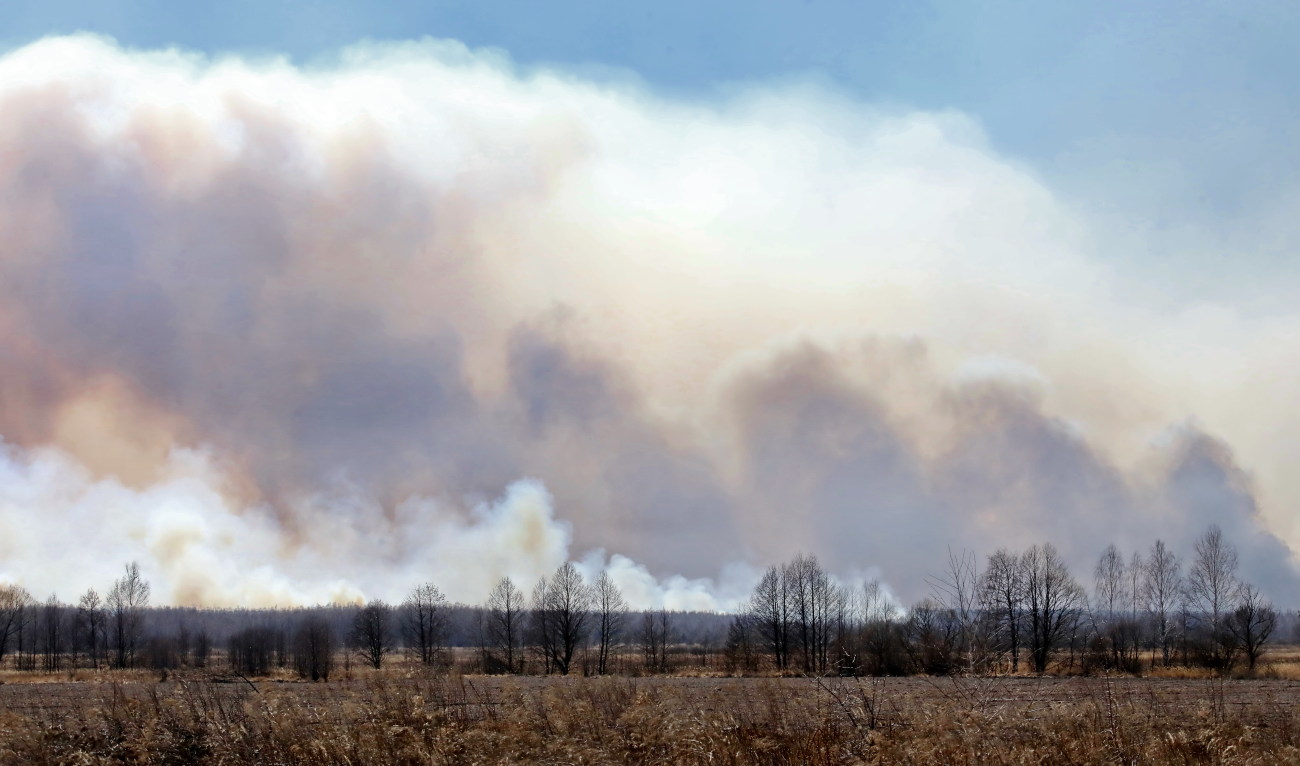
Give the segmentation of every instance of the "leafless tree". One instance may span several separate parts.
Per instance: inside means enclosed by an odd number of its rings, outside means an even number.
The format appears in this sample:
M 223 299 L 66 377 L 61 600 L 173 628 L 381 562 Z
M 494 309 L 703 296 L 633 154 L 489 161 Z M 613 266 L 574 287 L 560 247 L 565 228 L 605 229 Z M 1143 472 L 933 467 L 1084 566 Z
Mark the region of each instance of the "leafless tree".
M 209 659 L 211 648 L 211 639 L 206 630 L 200 629 L 194 636 L 192 653 L 193 663 L 196 668 L 201 668 L 206 667 Z
M 644 668 L 649 672 L 666 673 L 669 669 L 668 647 L 672 639 L 672 614 L 667 610 L 662 608 L 657 611 L 643 612 L 641 624 L 641 640 Z
M 1188 591 L 1194 603 L 1200 610 L 1213 617 L 1217 617 L 1228 611 L 1238 592 L 1239 586 L 1236 576 L 1238 558 L 1235 548 L 1224 539 L 1220 527 L 1212 524 L 1207 531 L 1195 544 L 1195 556 L 1188 575 Z
M 619 638 L 625 624 L 627 607 L 620 590 L 610 577 L 607 571 L 602 571 L 595 584 L 595 602 L 598 619 L 597 624 L 599 647 L 597 672 L 603 675 L 609 672 L 610 649 Z
M 527 642 L 531 650 L 539 656 L 544 674 L 549 675 L 554 671 L 555 641 L 554 621 L 547 613 L 547 602 L 549 598 L 549 577 L 543 575 L 533 587 L 530 599 L 531 608 L 528 615 L 527 634 Z
M 191 665 L 192 657 L 193 637 L 188 625 L 183 617 L 178 624 L 175 640 L 175 644 L 179 659 L 180 665 L 185 666 Z
M 829 630 L 830 644 L 828 670 L 837 674 L 858 674 L 861 666 L 861 627 L 860 592 L 848 586 L 832 583 L 828 609 L 830 613 L 830 623 Z
M 979 603 L 980 588 L 975 553 L 963 550 L 959 553 L 949 548 L 947 565 L 943 575 L 928 579 L 932 598 L 951 613 L 956 622 L 958 631 L 957 642 L 963 670 L 973 672 L 983 653 L 980 648 L 979 623 L 980 612 Z
M 755 672 L 758 667 L 758 652 L 756 622 L 754 616 L 748 613 L 735 614 L 729 625 L 724 650 L 727 668 L 731 672 Z
M 946 675 L 958 672 L 962 669 L 961 644 L 961 624 L 956 612 L 928 596 L 910 609 L 904 628 L 907 639 L 906 647 L 909 652 L 913 671 L 931 675 Z
M 0 663 L 13 647 L 20 632 L 26 617 L 25 613 L 32 601 L 31 597 L 25 589 L 16 585 L 0 585 Z
M 486 631 L 491 645 L 500 653 L 506 672 L 517 673 L 520 669 L 520 650 L 524 625 L 523 615 L 525 610 L 524 595 L 515 585 L 509 577 L 502 577 L 494 587 L 489 597 L 487 605 L 488 610 Z
M 565 562 L 548 578 L 543 579 L 534 593 L 533 621 L 536 634 L 548 668 L 567 676 L 577 648 L 587 639 L 591 626 L 594 597 L 592 588 L 584 582 L 576 567 L 570 562 Z
M 232 634 L 228 640 L 227 659 L 232 669 L 245 676 L 267 676 L 274 666 L 278 665 L 277 651 L 278 645 L 283 643 L 282 632 L 267 624 L 243 629 Z
M 1092 603 L 1093 628 L 1104 644 L 1109 656 L 1109 661 L 1113 666 L 1136 669 L 1139 633 L 1137 619 L 1130 614 L 1131 595 L 1129 591 L 1134 578 L 1119 550 L 1111 543 L 1100 556 L 1094 572 L 1094 593 Z
M 126 565 L 123 577 L 116 581 L 110 590 L 107 599 L 107 608 L 111 623 L 114 646 L 116 652 L 115 665 L 120 668 L 130 667 L 135 664 L 137 651 L 143 636 L 145 611 L 150 599 L 151 587 L 142 577 L 137 563 L 133 561 Z
M 328 681 L 332 667 L 334 646 L 332 633 L 328 621 L 318 615 L 309 615 L 300 622 L 294 636 L 294 650 L 295 668 L 300 678 L 308 678 L 313 681 Z
M 18 611 L 17 626 L 15 634 L 15 656 L 18 668 L 22 670 L 36 670 L 36 664 L 37 630 L 36 625 L 37 603 L 30 595 Z
M 441 659 L 447 642 L 448 624 L 447 599 L 434 583 L 424 583 L 412 589 L 402 606 L 402 630 L 408 646 L 424 665 L 433 665 Z
M 39 618 L 40 639 L 43 669 L 47 672 L 56 672 L 60 670 L 66 642 L 64 612 L 64 608 L 52 594 L 41 607 Z
M 1202 637 L 1207 641 L 1212 663 L 1219 667 L 1226 667 L 1231 664 L 1232 640 L 1225 623 L 1227 615 L 1233 611 L 1240 588 L 1236 575 L 1238 564 L 1237 552 L 1233 546 L 1224 539 L 1221 529 L 1216 525 L 1211 525 L 1206 532 L 1195 544 L 1195 555 L 1188 574 L 1187 591 L 1193 618 L 1198 620 Z
M 1140 551 L 1135 551 L 1130 557 L 1127 569 L 1127 593 L 1130 603 L 1128 616 L 1130 631 L 1128 643 L 1130 652 L 1138 656 L 1147 636 L 1145 614 L 1145 596 L 1144 592 L 1147 564 Z M 1141 662 L 1135 658 L 1134 663 Z
M 1031 662 L 1036 673 L 1045 673 L 1053 651 L 1071 631 L 1079 616 L 1085 600 L 1083 590 L 1070 574 L 1061 556 L 1049 542 L 1031 547 L 1022 557 L 1022 563 L 1025 588 L 1025 609 L 1029 635 Z
M 903 671 L 898 646 L 897 625 L 899 618 L 899 611 L 886 593 L 884 588 L 878 579 L 871 579 L 864 582 L 860 599 L 862 626 L 861 644 L 866 655 L 865 671 L 875 675 L 882 675 Z
M 749 611 L 754 617 L 756 629 L 765 648 L 772 658 L 774 667 L 779 671 L 788 668 L 790 655 L 790 590 L 782 567 L 771 566 L 765 571 L 750 600 Z
M 95 588 L 90 588 L 80 597 L 77 610 L 77 626 L 78 640 L 87 654 L 88 659 L 93 667 L 97 669 L 104 654 L 105 643 L 107 638 L 103 603 Z
M 1023 644 L 1025 587 L 1024 563 L 1020 557 L 1004 549 L 1000 549 L 990 556 L 980 582 L 980 591 L 983 608 L 989 616 L 993 627 L 992 634 L 994 645 L 1010 654 L 1012 673 L 1019 671 L 1020 651 Z
M 814 555 L 799 555 L 785 567 L 785 578 L 789 587 L 791 626 L 800 654 L 804 673 L 824 673 L 828 666 L 828 650 L 830 644 L 836 593 L 833 583 Z
M 1257 589 L 1250 585 L 1244 585 L 1240 587 L 1238 604 L 1226 620 L 1226 629 L 1247 657 L 1249 669 L 1253 671 L 1264 652 L 1266 644 L 1276 628 L 1278 620 L 1278 615 L 1272 604 L 1263 598 Z
M 360 609 L 354 619 L 353 626 L 353 642 L 362 660 L 376 669 L 381 668 L 385 658 L 392 648 L 393 641 L 392 628 L 391 607 L 381 600 L 373 600 Z
M 1129 600 L 1127 590 L 1128 581 L 1126 564 L 1122 555 L 1113 543 L 1105 549 L 1100 557 L 1094 572 L 1094 605 L 1108 618 L 1118 614 L 1126 607 Z
M 1130 617 L 1136 621 L 1144 610 L 1143 584 L 1147 568 L 1146 563 L 1140 552 L 1135 551 L 1130 558 L 1127 571 L 1127 592 L 1130 602 Z
M 1159 648 L 1164 666 L 1170 664 L 1177 633 L 1177 624 L 1174 618 L 1183 594 L 1184 587 L 1179 558 L 1159 539 L 1154 543 L 1145 563 L 1145 571 L 1142 589 L 1147 613 L 1150 619 L 1154 650 Z

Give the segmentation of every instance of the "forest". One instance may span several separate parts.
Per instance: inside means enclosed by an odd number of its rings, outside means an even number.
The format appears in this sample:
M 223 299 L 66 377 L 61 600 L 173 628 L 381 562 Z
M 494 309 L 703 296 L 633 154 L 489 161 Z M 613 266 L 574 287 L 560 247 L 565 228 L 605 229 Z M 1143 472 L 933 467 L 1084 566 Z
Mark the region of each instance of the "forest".
M 984 558 L 953 550 L 927 583 L 930 595 L 904 608 L 881 580 L 847 583 L 827 572 L 814 555 L 801 555 L 765 571 L 742 610 L 729 614 L 630 609 L 620 589 L 606 571 L 589 582 L 570 561 L 526 588 L 503 576 L 480 605 L 451 604 L 434 582 L 415 584 L 404 600 L 282 609 L 212 609 L 151 605 L 151 587 L 133 561 L 102 595 L 92 587 L 73 604 L 34 599 L 19 585 L 0 586 L 0 666 L 31 673 L 145 669 L 163 674 L 189 669 L 248 677 L 287 675 L 323 682 L 359 666 L 380 669 L 391 663 L 417 664 L 435 672 L 532 675 L 660 675 L 703 672 L 737 675 L 861 676 L 1132 673 L 1175 667 L 1254 672 L 1272 644 L 1291 636 L 1297 623 L 1237 576 L 1237 552 L 1213 525 L 1199 539 L 1185 561 L 1161 541 L 1126 557 L 1112 544 L 1100 554 L 1086 586 L 1049 542 L 1017 552 L 1001 548 Z

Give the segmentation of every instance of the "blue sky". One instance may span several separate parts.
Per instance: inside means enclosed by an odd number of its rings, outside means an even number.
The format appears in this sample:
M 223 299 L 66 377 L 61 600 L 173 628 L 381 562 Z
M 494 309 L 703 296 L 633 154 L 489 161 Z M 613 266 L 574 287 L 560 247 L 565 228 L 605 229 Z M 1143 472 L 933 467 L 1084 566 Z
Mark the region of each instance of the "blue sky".
M 473 47 L 500 47 L 523 66 L 557 64 L 574 71 L 631 73 L 655 90 L 701 97 L 732 84 L 810 78 L 863 100 L 927 109 L 959 109 L 978 120 L 998 151 L 1024 162 L 1099 216 L 1139 233 L 1129 242 L 1158 278 L 1177 275 L 1181 290 L 1215 292 L 1243 280 L 1225 279 L 1213 265 L 1241 246 L 1239 231 L 1253 230 L 1253 212 L 1286 194 L 1300 174 L 1300 53 L 1300 4 L 1278 0 L 1251 2 L 948 2 L 850 2 L 837 0 L 645 3 L 397 0 L 390 2 L 303 0 L 237 0 L 204 4 L 149 0 L 46 0 L 12 3 L 5 11 L 0 45 L 14 47 L 49 34 L 93 30 L 133 47 L 179 46 L 204 51 L 286 55 L 307 63 L 362 39 L 453 38 Z M 1290 233 L 1250 246 L 1261 266 L 1290 273 Z
M 48 34 L 89 30 L 109 35 L 132 47 L 175 45 L 203 50 L 284 53 L 302 61 L 364 38 L 406 39 L 428 35 L 506 49 L 517 61 L 610 66 L 629 69 L 657 87 L 694 90 L 728 82 L 814 74 L 866 98 L 892 100 L 926 108 L 956 107 L 981 117 L 999 144 L 1034 155 L 1050 155 L 1089 135 L 1164 135 L 1174 128 L 1196 133 L 1195 121 L 1209 127 L 1239 118 L 1296 118 L 1300 75 L 1294 43 L 1300 7 L 1290 2 L 1089 2 L 1085 3 L 963 2 L 686 2 L 675 0 L 645 4 L 560 1 L 551 3 L 438 1 L 350 2 L 237 0 L 206 4 L 143 0 L 50 0 L 10 4 L 0 38 L 10 47 Z

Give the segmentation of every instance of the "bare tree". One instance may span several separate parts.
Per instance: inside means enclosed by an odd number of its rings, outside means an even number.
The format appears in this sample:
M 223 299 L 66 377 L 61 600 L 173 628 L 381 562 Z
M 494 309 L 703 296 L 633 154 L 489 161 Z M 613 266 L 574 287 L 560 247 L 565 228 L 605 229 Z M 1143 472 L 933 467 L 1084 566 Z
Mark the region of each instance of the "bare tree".
M 1238 558 L 1235 548 L 1224 539 L 1220 527 L 1212 524 L 1195 545 L 1195 555 L 1188 574 L 1187 591 L 1193 617 L 1199 621 L 1202 635 L 1208 643 L 1211 660 L 1217 667 L 1226 667 L 1231 664 L 1232 640 L 1225 623 L 1227 615 L 1233 611 L 1240 587 L 1237 577 Z
M 90 588 L 80 597 L 77 612 L 77 626 L 78 640 L 87 654 L 88 659 L 93 667 L 97 669 L 104 653 L 106 639 L 105 618 L 102 600 L 94 588 Z
M 596 610 L 598 615 L 597 629 L 599 644 L 597 672 L 602 675 L 608 673 L 611 648 L 622 632 L 626 617 L 627 606 L 620 590 L 610 577 L 607 571 L 602 571 L 594 586 Z
M 1240 589 L 1240 598 L 1237 606 L 1226 620 L 1226 629 L 1247 657 L 1249 669 L 1253 671 L 1277 625 L 1278 615 L 1272 604 L 1263 598 L 1257 589 L 1250 585 L 1243 585 Z
M 334 646 L 332 633 L 328 621 L 319 615 L 309 615 L 300 622 L 294 636 L 294 652 L 295 668 L 300 678 L 308 678 L 313 681 L 328 681 L 332 667 Z
M 735 614 L 729 625 L 724 646 L 724 652 L 728 672 L 754 672 L 758 667 L 758 662 L 755 617 L 748 613 Z
M 555 644 L 556 640 L 554 620 L 549 615 L 547 605 L 550 585 L 548 577 L 542 576 L 534 586 L 531 595 L 531 607 L 528 624 L 528 642 L 531 648 L 540 657 L 544 674 L 549 675 L 554 671 Z
M 667 673 L 669 669 L 668 647 L 671 640 L 672 626 L 672 614 L 667 610 L 662 608 L 657 611 L 647 611 L 642 614 L 641 629 L 641 640 L 644 668 L 649 672 Z
M 28 595 L 25 601 L 18 609 L 15 636 L 15 656 L 18 668 L 22 670 L 36 670 L 36 611 L 37 602 Z
M 1181 573 L 1181 563 L 1176 555 L 1171 552 L 1163 541 L 1158 539 L 1153 545 L 1150 553 L 1146 560 L 1145 575 L 1142 587 L 1146 610 L 1151 623 L 1153 643 L 1153 652 L 1158 647 L 1164 665 L 1168 666 L 1172 658 L 1172 652 L 1177 633 L 1177 625 L 1174 619 L 1175 613 L 1183 594 L 1183 579 Z
M 362 607 L 354 618 L 353 627 L 353 642 L 362 660 L 376 669 L 381 668 L 386 655 L 391 651 L 393 640 L 391 622 L 391 607 L 381 600 L 374 600 Z
M 548 668 L 567 676 L 577 647 L 587 638 L 590 629 L 594 597 L 592 588 L 584 582 L 576 567 L 570 562 L 564 562 L 549 579 L 543 579 L 535 590 L 533 615 L 534 625 Z
M 282 642 L 282 632 L 269 625 L 260 625 L 246 628 L 232 634 L 229 639 L 227 649 L 227 660 L 234 671 L 245 676 L 266 676 L 277 663 L 277 644 Z
M 1123 557 L 1115 545 L 1111 544 L 1102 553 L 1094 571 L 1094 593 L 1092 603 L 1093 628 L 1106 647 L 1112 666 L 1136 669 L 1138 646 L 1137 620 L 1130 614 L 1129 609 L 1132 598 L 1129 591 L 1133 578 Z
M 791 628 L 798 646 L 804 673 L 823 673 L 827 670 L 835 591 L 829 577 L 814 555 L 799 555 L 785 567 L 785 578 L 789 589 Z
M 1083 590 L 1070 574 L 1061 556 L 1049 542 L 1031 547 L 1022 557 L 1022 563 L 1025 588 L 1025 602 L 1030 644 L 1031 662 L 1036 673 L 1045 673 L 1053 650 L 1073 629 L 1085 600 Z
M 772 566 L 767 569 L 750 599 L 749 612 L 754 616 L 756 629 L 765 648 L 772 658 L 774 667 L 779 671 L 788 668 L 790 652 L 790 591 L 783 568 Z
M 402 629 L 408 645 L 424 665 L 432 665 L 440 660 L 447 642 L 448 624 L 447 599 L 434 583 L 424 583 L 412 589 L 402 606 Z
M 1128 595 L 1131 603 L 1130 608 L 1130 616 L 1136 620 L 1144 608 L 1144 602 L 1142 592 L 1146 568 L 1146 563 L 1140 552 L 1135 551 L 1130 558 L 1127 571 Z
M 202 668 L 207 666 L 208 661 L 211 649 L 211 639 L 206 630 L 201 629 L 194 634 L 192 655 L 195 668 Z
M 905 647 L 910 656 L 911 670 L 931 675 L 947 675 L 960 672 L 963 664 L 961 656 L 961 627 L 956 612 L 930 597 L 926 597 L 911 607 L 903 629 L 907 640 Z
M 861 595 L 857 590 L 831 582 L 828 604 L 829 620 L 828 633 L 830 644 L 828 670 L 837 674 L 856 674 L 860 671 L 861 661 L 859 641 L 861 635 L 859 602 Z
M 520 650 L 524 625 L 523 613 L 525 608 L 524 595 L 515 585 L 509 577 L 502 577 L 493 588 L 488 600 L 487 633 L 493 647 L 500 653 L 506 672 L 517 673 L 520 669 Z
M 899 611 L 889 598 L 878 578 L 864 581 L 861 595 L 862 645 L 867 657 L 864 669 L 875 676 L 902 671 L 897 630 Z
M 137 651 L 143 635 L 145 609 L 149 603 L 151 587 L 142 577 L 137 563 L 133 561 L 126 565 L 123 577 L 116 581 L 110 590 L 107 599 L 108 612 L 111 622 L 113 641 L 116 652 L 115 665 L 120 668 L 130 667 L 135 664 Z
M 64 629 L 64 608 L 52 594 L 40 609 L 39 621 L 40 639 L 43 669 L 47 672 L 57 672 L 60 668 L 66 641 Z
M 1103 612 L 1108 619 L 1118 614 L 1126 607 L 1129 600 L 1127 590 L 1128 581 L 1126 564 L 1123 557 L 1115 545 L 1111 544 L 1105 549 L 1100 557 L 1094 572 L 1094 605 Z
M 26 616 L 25 611 L 32 601 L 31 597 L 25 589 L 16 585 L 0 585 L 0 663 L 14 645 L 22 629 Z
M 1019 671 L 1020 650 L 1023 643 L 1025 590 L 1024 563 L 1020 557 L 1004 549 L 1000 549 L 990 556 L 980 582 L 981 600 L 993 626 L 992 635 L 995 646 L 1010 654 L 1012 673 Z
M 1128 651 L 1136 657 L 1140 656 L 1140 651 L 1146 637 L 1145 604 L 1144 585 L 1146 576 L 1147 564 L 1140 551 L 1135 551 L 1130 557 L 1127 570 L 1128 597 L 1130 601 L 1129 616 L 1130 633 L 1128 637 Z M 1140 663 L 1140 659 L 1134 659 L 1135 665 Z
M 980 656 L 978 629 L 980 611 L 979 604 L 979 579 L 975 555 L 969 551 L 955 552 L 949 547 L 946 569 L 940 577 L 928 578 L 932 599 L 950 611 L 957 624 L 957 643 L 963 669 L 967 672 L 973 672 Z

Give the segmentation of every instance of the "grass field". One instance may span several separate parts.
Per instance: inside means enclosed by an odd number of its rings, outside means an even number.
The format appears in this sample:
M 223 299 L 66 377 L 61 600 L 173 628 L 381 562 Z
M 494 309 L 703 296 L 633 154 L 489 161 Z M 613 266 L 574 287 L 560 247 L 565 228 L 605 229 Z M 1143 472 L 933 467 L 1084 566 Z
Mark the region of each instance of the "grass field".
M 909 763 L 914 764 L 1248 764 L 1300 763 L 1300 682 L 1284 679 L 1071 678 L 908 678 L 892 679 L 420 677 L 393 673 L 325 684 L 199 680 L 17 683 L 0 684 L 0 762 L 16 764 L 490 764 L 538 763 L 763 764 Z

